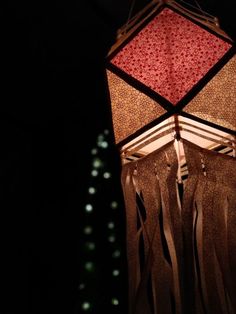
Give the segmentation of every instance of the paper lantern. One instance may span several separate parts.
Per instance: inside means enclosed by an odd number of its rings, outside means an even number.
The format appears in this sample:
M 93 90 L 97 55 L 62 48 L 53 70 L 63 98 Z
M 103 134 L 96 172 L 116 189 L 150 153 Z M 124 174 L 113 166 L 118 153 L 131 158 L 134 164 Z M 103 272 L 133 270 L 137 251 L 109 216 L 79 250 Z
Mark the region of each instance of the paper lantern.
M 129 313 L 180 313 L 236 313 L 236 286 L 232 278 L 236 278 L 236 186 L 235 136 L 236 132 L 236 60 L 234 43 L 218 26 L 215 19 L 192 11 L 174 1 L 153 1 L 121 30 L 119 38 L 107 57 L 107 74 L 115 139 L 121 154 L 122 166 L 121 178 L 127 214 L 127 252 L 129 272 Z

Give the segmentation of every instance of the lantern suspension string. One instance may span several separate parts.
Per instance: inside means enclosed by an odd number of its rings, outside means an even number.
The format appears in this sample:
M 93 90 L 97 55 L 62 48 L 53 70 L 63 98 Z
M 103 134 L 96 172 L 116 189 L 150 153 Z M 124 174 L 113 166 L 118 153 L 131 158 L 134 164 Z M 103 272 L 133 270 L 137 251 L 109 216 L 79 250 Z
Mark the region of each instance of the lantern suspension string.
M 207 18 L 213 18 L 214 20 L 215 16 L 212 15 L 203 10 L 197 1 L 198 0 L 195 0 L 196 6 L 193 5 L 183 0 L 180 0 L 180 2 L 184 3 L 184 4 L 189 6 L 190 7 L 194 9 L 196 9 L 201 12 L 201 13 L 205 18 L 209 17 Z
M 133 11 L 135 6 L 136 0 L 132 0 L 131 3 L 130 8 L 128 13 L 128 17 L 126 22 L 125 25 L 125 29 L 127 29 L 127 27 L 132 16 Z
M 196 0 L 194 0 L 196 5 L 203 15 L 204 16 L 206 17 L 205 13 L 202 9 L 198 1 Z

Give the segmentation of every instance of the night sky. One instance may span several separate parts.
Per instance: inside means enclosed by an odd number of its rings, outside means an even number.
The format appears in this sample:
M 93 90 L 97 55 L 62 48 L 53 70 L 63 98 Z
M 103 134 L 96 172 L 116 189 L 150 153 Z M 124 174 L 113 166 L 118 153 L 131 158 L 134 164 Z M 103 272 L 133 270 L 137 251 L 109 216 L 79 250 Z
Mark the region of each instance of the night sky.
M 94 257 L 100 265 L 100 275 L 91 281 L 91 289 L 86 293 L 95 295 L 94 300 L 100 299 L 100 303 L 94 313 L 102 313 L 107 295 L 113 284 L 107 276 L 106 270 L 110 263 L 107 245 L 103 243 L 104 237 L 101 225 L 106 222 L 107 211 L 104 199 L 111 201 L 113 196 L 122 204 L 122 199 L 119 181 L 119 157 L 114 142 L 108 94 L 104 71 L 106 54 L 115 41 L 116 31 L 127 20 L 131 1 L 119 0 L 40 1 L 35 0 L 30 4 L 25 1 L 7 1 L 1 7 L 1 74 L 0 135 L 1 139 L 0 180 L 1 187 L 0 200 L 0 242 L 1 256 L 0 285 L 1 289 L 0 314 L 30 313 L 34 314 L 71 313 L 80 313 L 79 304 L 81 297 L 78 288 L 83 276 L 82 265 L 86 257 L 82 248 L 84 239 L 79 230 L 84 227 L 86 218 L 81 209 L 87 201 L 92 159 L 91 152 L 96 145 L 98 135 L 108 130 L 109 150 L 100 153 L 113 177 L 109 186 L 98 180 L 96 184 L 102 188 L 96 200 L 100 207 L 99 212 L 93 218 L 97 225 L 97 235 L 99 251 Z M 233 1 L 228 1 L 220 5 L 211 0 L 197 2 L 208 12 L 219 17 L 221 27 L 234 39 L 236 35 Z M 125 227 L 123 207 L 121 205 L 120 212 L 113 217 L 119 225 L 118 232 L 119 244 L 125 253 Z M 123 269 L 123 281 L 117 285 L 118 293 L 123 294 L 123 308 L 119 313 L 126 314 L 126 289 L 125 256 L 119 266 Z M 149 1 L 137 0 L 134 9 L 134 13 Z

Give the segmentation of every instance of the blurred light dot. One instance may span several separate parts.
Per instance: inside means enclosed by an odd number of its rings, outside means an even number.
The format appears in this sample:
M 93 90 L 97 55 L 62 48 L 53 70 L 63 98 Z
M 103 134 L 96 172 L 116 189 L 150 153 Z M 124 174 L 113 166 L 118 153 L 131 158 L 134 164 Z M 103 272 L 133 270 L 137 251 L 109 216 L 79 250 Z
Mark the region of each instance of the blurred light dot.
M 95 158 L 93 161 L 93 166 L 94 168 L 98 168 L 102 167 L 102 162 L 99 158 Z
M 100 147 L 105 148 L 109 147 L 108 146 L 108 142 L 104 141 L 100 142 Z
M 84 266 L 86 270 L 90 272 L 94 271 L 94 263 L 92 262 L 86 262 Z
M 93 148 L 91 151 L 92 156 L 93 155 L 96 155 L 98 151 L 97 148 Z
M 114 209 L 118 207 L 118 203 L 116 201 L 112 201 L 110 205 L 112 209 L 113 208 Z
M 103 141 L 104 139 L 104 135 L 103 134 L 99 134 L 97 138 L 98 141 Z
M 115 250 L 112 255 L 113 259 L 114 258 L 120 257 L 121 253 L 120 250 Z
M 83 302 L 82 305 L 82 310 L 89 310 L 91 308 L 91 304 L 88 302 Z
M 108 237 L 108 241 L 112 243 L 115 242 L 116 239 L 114 235 L 112 235 Z
M 93 187 L 89 187 L 88 191 L 90 195 L 91 194 L 95 194 L 96 193 L 96 189 Z
M 93 230 L 91 226 L 86 226 L 84 229 L 84 233 L 88 235 L 92 233 Z
M 118 299 L 116 298 L 112 298 L 111 302 L 113 306 L 114 305 L 118 305 L 119 303 Z
M 120 273 L 120 271 L 116 269 L 117 270 L 113 270 L 112 274 L 114 275 L 112 276 L 118 276 Z
M 91 242 L 88 242 L 87 241 L 86 246 L 89 250 L 94 250 L 95 248 L 95 243 Z
M 92 212 L 93 210 L 93 206 L 90 204 L 86 204 L 85 208 L 86 212 Z
M 106 171 L 103 175 L 103 177 L 107 179 L 111 177 L 111 173 L 107 172 Z
M 105 135 L 108 135 L 109 134 L 109 130 L 107 129 L 105 129 L 104 132 Z
M 78 287 L 79 290 L 83 290 L 85 288 L 85 284 L 83 283 L 81 283 Z
M 96 170 L 92 170 L 91 174 L 94 178 L 95 177 L 98 175 L 98 171 Z
M 114 222 L 109 222 L 108 224 L 108 228 L 111 229 L 113 229 L 115 225 L 114 226 Z

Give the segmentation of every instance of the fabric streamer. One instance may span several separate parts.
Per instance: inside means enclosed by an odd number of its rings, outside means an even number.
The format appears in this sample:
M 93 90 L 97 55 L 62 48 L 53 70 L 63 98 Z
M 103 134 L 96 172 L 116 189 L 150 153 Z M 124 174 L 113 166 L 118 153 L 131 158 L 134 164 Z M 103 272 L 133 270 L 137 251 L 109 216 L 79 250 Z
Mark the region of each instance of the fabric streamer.
M 182 197 L 177 183 L 178 160 L 173 141 L 146 156 L 123 165 L 121 178 L 126 208 L 127 226 L 127 250 L 129 274 L 129 313 L 136 314 L 157 314 L 210 313 L 219 314 L 236 312 L 236 286 L 234 278 L 236 278 L 236 209 L 236 175 L 234 170 L 236 165 L 236 158 L 204 149 L 186 140 L 182 139 L 188 171 L 188 175 L 184 182 L 184 188 Z

